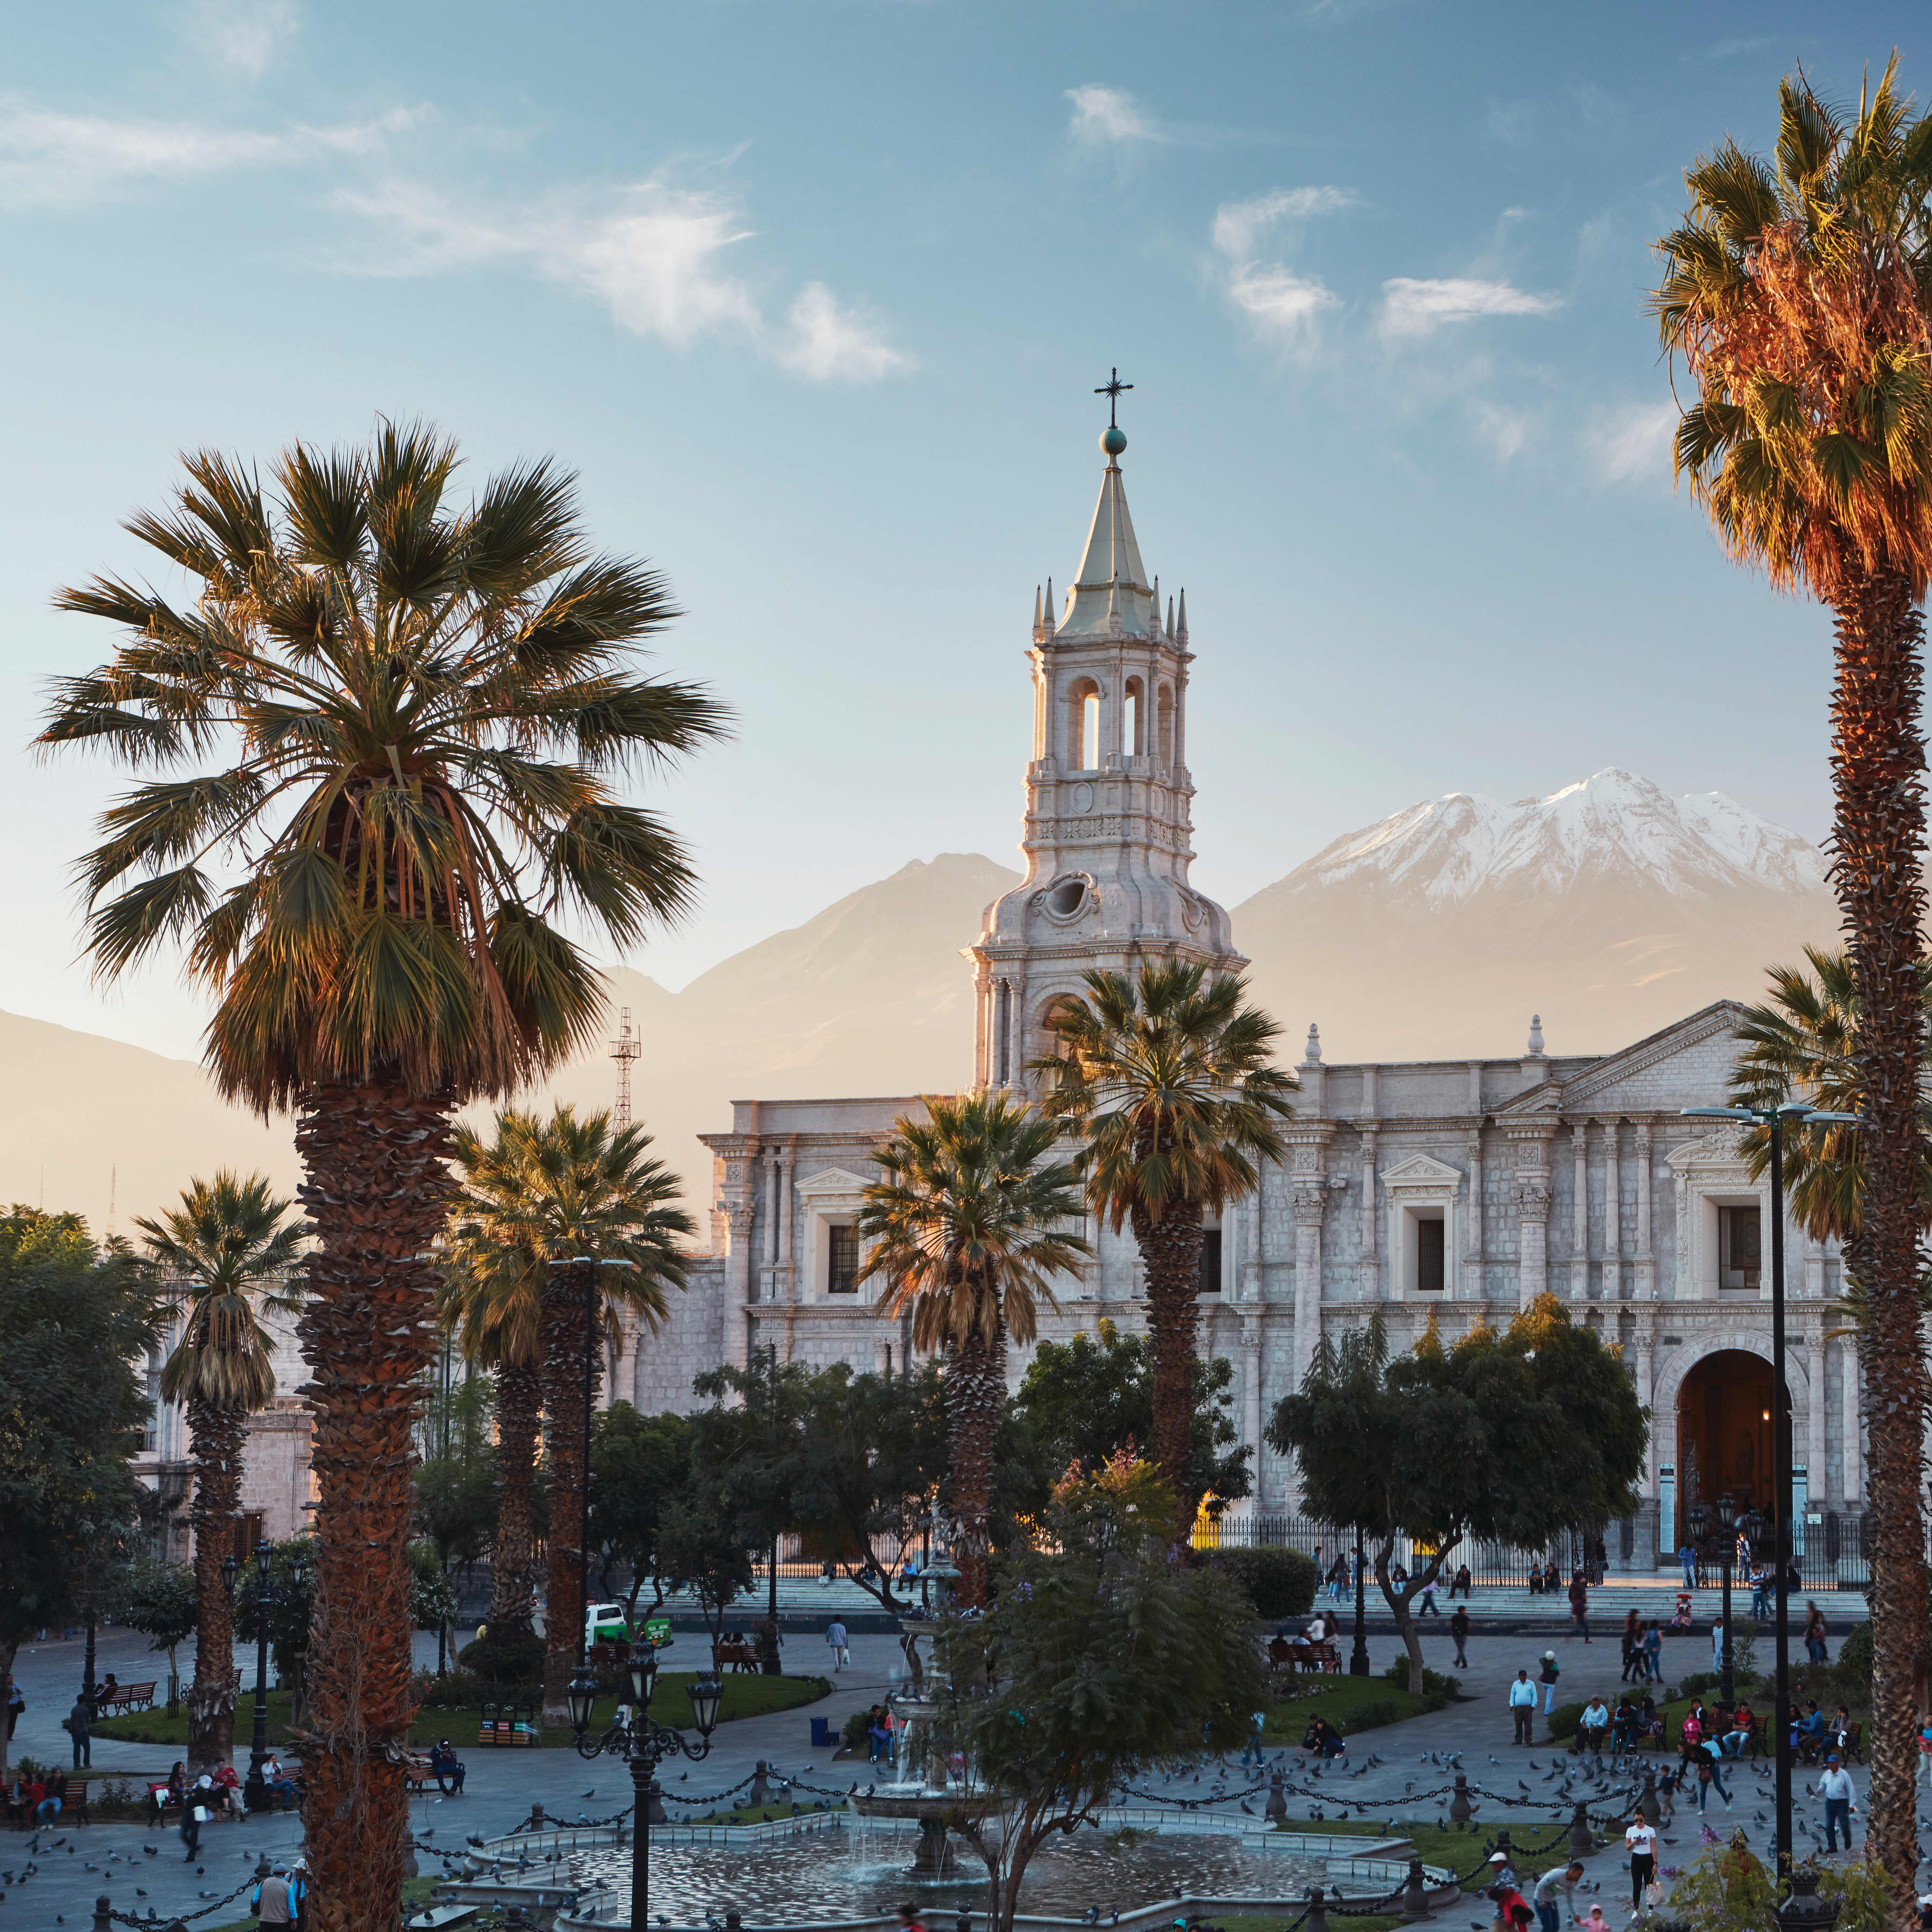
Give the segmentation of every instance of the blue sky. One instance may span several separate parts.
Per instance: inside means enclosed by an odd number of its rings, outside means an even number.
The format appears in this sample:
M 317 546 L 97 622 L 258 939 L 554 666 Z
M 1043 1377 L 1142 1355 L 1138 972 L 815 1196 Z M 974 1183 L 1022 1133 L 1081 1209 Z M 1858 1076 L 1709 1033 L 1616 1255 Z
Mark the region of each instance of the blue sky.
M 165 496 L 181 447 L 277 448 L 363 435 L 377 413 L 430 416 L 459 436 L 476 469 L 547 451 L 580 470 L 586 517 L 602 542 L 658 563 L 686 608 L 664 661 L 711 681 L 740 713 L 738 738 L 652 793 L 690 836 L 707 882 L 701 917 L 633 960 L 669 983 L 916 856 L 970 848 L 1011 858 L 1030 725 L 1025 652 L 1036 584 L 1071 573 L 1098 478 L 1096 383 L 1121 368 L 1129 493 L 1148 567 L 1190 595 L 1199 884 L 1234 902 L 1347 830 L 1450 788 L 1521 797 L 1619 763 L 1677 790 L 1719 788 L 1816 838 L 1827 824 L 1828 622 L 1734 570 L 1667 474 L 1670 392 L 1642 298 L 1688 160 L 1727 131 L 1768 148 L 1778 76 L 1796 62 L 1840 96 L 1901 42 L 1909 87 L 1928 81 L 1924 15 L 1900 6 L 1273 4 L 692 4 L 670 6 L 165 0 L 8 14 L 0 24 L 0 224 L 7 260 L 0 573 L 14 940 L 0 956 L 0 1006 L 188 1054 L 200 1014 L 165 971 L 104 996 L 77 965 L 67 870 L 112 779 L 84 762 L 40 766 L 26 752 L 45 676 L 96 662 L 107 640 L 48 607 L 56 584 L 139 561 L 118 519 Z

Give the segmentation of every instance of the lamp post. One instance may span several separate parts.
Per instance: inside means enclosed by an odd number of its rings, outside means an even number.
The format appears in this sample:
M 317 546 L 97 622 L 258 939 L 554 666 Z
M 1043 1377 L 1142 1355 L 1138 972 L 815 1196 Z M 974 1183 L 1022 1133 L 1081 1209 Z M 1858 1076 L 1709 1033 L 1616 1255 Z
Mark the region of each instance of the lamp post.
M 1702 1546 L 1707 1558 L 1714 1558 L 1720 1567 L 1722 1592 L 1720 1620 L 1723 1641 L 1719 1657 L 1720 1714 L 1727 1720 L 1735 1705 L 1732 1616 L 1732 1575 L 1736 1551 L 1736 1532 L 1739 1516 L 1736 1499 L 1727 1492 L 1708 1508 L 1700 1502 L 1691 1504 L 1686 1512 L 1686 1522 L 1694 1542 Z
M 580 1678 L 587 1670 L 590 1642 L 588 1514 L 595 1383 L 597 1316 L 599 1303 L 596 1271 L 598 1267 L 633 1268 L 637 1264 L 626 1259 L 602 1259 L 580 1253 L 562 1260 L 562 1265 L 580 1270 L 584 1306 L 583 1372 L 584 1415 L 581 1434 L 578 1547 L 580 1576 L 578 1674 Z
M 658 1667 L 654 1645 L 633 1642 L 626 1667 L 629 1679 L 628 1722 L 621 1703 L 616 1721 L 600 1739 L 587 1738 L 598 1686 L 588 1670 L 580 1670 L 566 1692 L 578 1752 L 587 1760 L 606 1754 L 624 1757 L 628 1763 L 634 1793 L 631 1927 L 637 1932 L 648 1928 L 649 1828 L 661 1811 L 661 1790 L 656 1780 L 656 1771 L 666 1756 L 682 1756 L 695 1761 L 708 1755 L 722 1702 L 722 1687 L 715 1674 L 708 1672 L 687 1687 L 698 1735 L 695 1742 L 674 1727 L 657 1724 L 649 1714 Z
M 243 1803 L 250 1810 L 266 1810 L 270 1797 L 263 1773 L 268 1755 L 267 1740 L 266 1685 L 269 1610 L 289 1594 L 270 1582 L 271 1546 L 266 1540 L 256 1546 L 254 1588 L 257 1657 L 250 1766 L 243 1790 Z M 222 1562 L 222 1574 L 231 1600 L 234 1596 L 239 1565 L 232 1552 Z M 300 1586 L 306 1562 L 305 1555 L 298 1550 L 293 1558 L 297 1588 Z
M 1776 1752 L 1774 1822 L 1776 1867 L 1780 1877 L 1792 1871 L 1792 1722 L 1787 1622 L 1790 1571 L 1793 1542 L 1790 1521 L 1792 1483 L 1791 1416 L 1786 1382 L 1784 1177 L 1784 1136 L 1786 1128 L 1822 1125 L 1864 1126 L 1862 1116 L 1814 1108 L 1802 1102 L 1789 1102 L 1775 1108 L 1711 1107 L 1683 1109 L 1686 1117 L 1726 1119 L 1765 1129 L 1768 1138 L 1772 1190 L 1771 1242 L 1774 1491 L 1771 1524 L 1775 1584 L 1775 1693 L 1774 1718 Z
M 1358 1523 L 1355 1531 L 1355 1608 L 1353 1644 L 1348 1672 L 1352 1676 L 1366 1677 L 1370 1674 L 1370 1664 L 1366 1643 L 1365 1612 L 1365 1556 L 1364 1531 Z

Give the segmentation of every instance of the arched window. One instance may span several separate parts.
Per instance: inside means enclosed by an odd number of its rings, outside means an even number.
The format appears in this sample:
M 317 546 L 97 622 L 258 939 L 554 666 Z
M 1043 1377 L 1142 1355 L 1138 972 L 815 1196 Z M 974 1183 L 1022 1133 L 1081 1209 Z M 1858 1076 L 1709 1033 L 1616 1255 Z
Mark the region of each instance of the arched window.
M 1070 994 L 1055 994 L 1044 1002 L 1040 1010 L 1036 1034 L 1035 1054 L 1037 1058 L 1065 1060 L 1069 1055 L 1064 1038 L 1053 1029 L 1051 1022 L 1061 1008 L 1074 1006 L 1079 1003 Z M 1049 1072 L 1039 1076 L 1042 1085 L 1051 1086 L 1057 1076 Z
M 1159 688 L 1157 709 L 1157 733 L 1159 763 L 1163 770 L 1172 770 L 1174 762 L 1174 687 L 1163 682 Z
M 1128 679 L 1124 689 L 1125 714 L 1124 720 L 1124 740 L 1131 755 L 1137 758 L 1144 754 L 1143 712 L 1144 710 L 1144 686 L 1142 680 L 1137 676 Z
M 1100 764 L 1100 688 L 1094 679 L 1084 677 L 1075 680 L 1067 692 L 1066 759 L 1070 766 L 1074 770 L 1096 770 Z

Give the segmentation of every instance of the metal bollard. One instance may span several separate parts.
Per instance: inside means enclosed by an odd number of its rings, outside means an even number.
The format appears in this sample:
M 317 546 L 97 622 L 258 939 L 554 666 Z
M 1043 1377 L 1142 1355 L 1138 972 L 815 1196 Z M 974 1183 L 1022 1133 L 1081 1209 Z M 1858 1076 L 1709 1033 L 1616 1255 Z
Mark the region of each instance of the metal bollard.
M 1305 1921 L 1306 1932 L 1331 1932 L 1324 1910 L 1325 1892 L 1323 1886 L 1316 1886 L 1310 1888 Z
M 767 1760 L 760 1760 L 756 1762 L 752 1783 L 746 1803 L 748 1808 L 756 1808 L 770 1804 L 771 1795 L 767 1781 L 769 1768 Z
M 1469 1798 L 1466 1774 L 1458 1772 L 1454 1779 L 1454 1792 L 1449 1809 L 1449 1816 L 1453 1822 L 1466 1826 L 1473 1814 L 1473 1808 Z
M 1660 1801 L 1656 1784 L 1656 1772 L 1654 1767 L 1646 1767 L 1643 1786 L 1637 1802 L 1637 1808 L 1654 1826 L 1660 1822 L 1661 1813 Z
M 1420 1856 L 1412 1856 L 1408 1861 L 1407 1882 L 1400 1900 L 1400 1910 L 1408 1918 L 1419 1918 L 1427 1916 L 1430 1908 Z
M 1271 1774 L 1270 1790 L 1264 1808 L 1264 1816 L 1270 1821 L 1285 1821 L 1288 1815 L 1286 1799 L 1284 1778 L 1281 1771 L 1277 1768 Z
M 111 1932 L 111 1902 L 107 1894 L 97 1896 L 94 1908 L 92 1932 Z
M 1585 1802 L 1580 1799 L 1576 1804 L 1569 1830 L 1569 1846 L 1573 1856 L 1587 1858 L 1595 1849 L 1594 1834 L 1588 1819 Z

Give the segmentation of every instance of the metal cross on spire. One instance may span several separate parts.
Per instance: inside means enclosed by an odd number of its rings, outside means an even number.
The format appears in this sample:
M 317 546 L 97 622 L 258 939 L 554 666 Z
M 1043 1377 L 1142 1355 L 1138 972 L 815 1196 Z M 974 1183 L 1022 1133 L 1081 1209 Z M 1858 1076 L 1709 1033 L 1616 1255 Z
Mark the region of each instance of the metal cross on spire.
M 1118 377 L 1118 368 L 1112 369 L 1109 384 L 1098 386 L 1093 393 L 1108 394 L 1110 399 L 1110 427 L 1117 427 L 1117 415 L 1118 398 L 1120 394 L 1132 389 L 1135 386 L 1130 383 L 1122 384 Z

